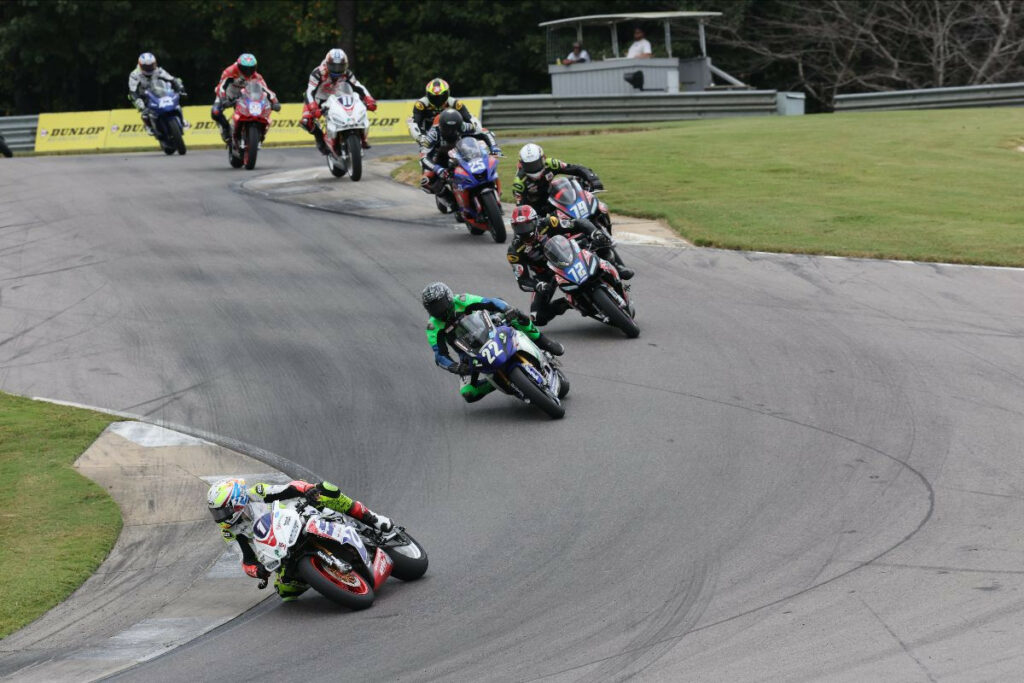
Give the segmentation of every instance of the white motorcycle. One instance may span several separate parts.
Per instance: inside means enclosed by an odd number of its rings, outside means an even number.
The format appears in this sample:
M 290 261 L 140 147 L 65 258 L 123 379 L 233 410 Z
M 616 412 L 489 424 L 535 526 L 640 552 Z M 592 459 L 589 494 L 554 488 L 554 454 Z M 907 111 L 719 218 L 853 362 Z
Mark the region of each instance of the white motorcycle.
M 268 571 L 275 572 L 283 567 L 286 580 L 304 582 L 335 603 L 357 610 L 370 607 L 375 599 L 375 593 L 390 576 L 406 581 L 418 579 L 426 572 L 428 561 L 426 553 L 401 526 L 384 534 L 352 518 L 328 509 L 319 510 L 299 498 L 285 501 L 276 501 L 270 506 L 260 502 L 253 502 L 253 538 L 257 558 Z
M 338 94 L 331 94 L 321 108 L 326 124 L 325 141 L 328 147 L 327 162 L 328 167 L 334 177 L 343 177 L 347 172 L 353 181 L 360 180 L 362 171 L 361 164 L 362 140 L 369 126 L 366 106 L 346 82 Z

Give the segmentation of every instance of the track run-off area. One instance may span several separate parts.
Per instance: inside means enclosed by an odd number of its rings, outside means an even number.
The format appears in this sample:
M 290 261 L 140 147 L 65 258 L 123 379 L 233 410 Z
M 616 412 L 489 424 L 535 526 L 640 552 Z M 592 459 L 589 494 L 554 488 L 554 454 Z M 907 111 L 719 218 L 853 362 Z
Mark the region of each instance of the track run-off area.
M 423 331 L 422 286 L 435 280 L 529 308 L 505 260 L 505 246 L 471 236 L 435 211 L 432 199 L 379 175 L 334 180 L 352 199 L 316 210 L 256 195 L 239 186 L 254 177 L 322 165 L 314 149 L 266 149 L 253 172 L 231 170 L 222 152 L 19 158 L 0 164 L 0 389 L 145 415 L 245 441 L 301 464 L 409 528 L 431 555 L 430 571 L 419 583 L 391 582 L 370 610 L 342 612 L 313 592 L 288 605 L 272 599 L 193 643 L 126 672 L 118 680 L 167 681 L 271 677 L 384 680 L 980 680 L 1017 678 L 1024 665 L 1024 271 L 629 245 L 622 252 L 637 274 L 632 284 L 642 335 L 635 341 L 571 311 L 544 329 L 567 347 L 563 365 L 572 384 L 565 420 L 555 422 L 497 392 L 474 406 L 462 403 L 455 378 L 435 368 Z M 383 216 L 362 209 L 387 209 L 388 196 L 409 198 L 410 207 Z M 370 156 L 402 153 L 407 147 L 379 145 Z

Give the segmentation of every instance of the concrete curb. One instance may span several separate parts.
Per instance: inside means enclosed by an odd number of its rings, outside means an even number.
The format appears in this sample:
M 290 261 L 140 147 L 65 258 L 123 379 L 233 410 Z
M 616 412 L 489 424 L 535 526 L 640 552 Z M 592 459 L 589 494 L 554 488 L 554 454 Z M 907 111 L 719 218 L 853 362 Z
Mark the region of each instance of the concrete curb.
M 240 572 L 237 547 L 225 545 L 205 510 L 205 493 L 210 483 L 231 474 L 275 483 L 313 474 L 275 455 L 228 439 L 217 439 L 251 452 L 247 455 L 196 435 L 144 422 L 115 422 L 79 457 L 74 467 L 109 491 L 121 509 L 124 527 L 113 549 L 99 569 L 63 603 L 0 642 L 0 677 L 31 681 L 97 680 L 158 656 L 189 641 L 246 612 L 272 593 L 258 590 L 254 581 Z M 286 465 L 290 474 L 267 462 Z
M 430 197 L 426 196 L 417 188 L 391 177 L 391 172 L 402 163 L 367 159 L 364 163 L 364 179 L 356 183 L 346 178 L 334 178 L 325 167 L 314 167 L 269 174 L 243 181 L 240 186 L 243 191 L 276 201 L 343 214 L 443 227 L 464 232 L 466 227 L 453 221 L 453 217 L 436 212 Z M 615 238 L 619 244 L 684 248 L 692 246 L 661 221 L 612 214 Z M 503 203 L 504 212 L 507 217 L 514 208 L 512 204 Z

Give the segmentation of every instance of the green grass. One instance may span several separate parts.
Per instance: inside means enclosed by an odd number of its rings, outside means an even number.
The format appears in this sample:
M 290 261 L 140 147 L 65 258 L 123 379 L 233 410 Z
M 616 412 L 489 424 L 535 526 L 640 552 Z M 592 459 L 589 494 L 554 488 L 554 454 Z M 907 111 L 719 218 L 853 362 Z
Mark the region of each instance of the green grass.
M 547 155 L 594 167 L 610 190 L 601 196 L 616 213 L 663 219 L 694 244 L 724 248 L 984 264 L 1024 266 L 1024 154 L 1015 148 L 1024 143 L 1024 111 L 1020 107 L 964 110 L 887 112 L 786 117 L 735 118 L 673 123 L 656 130 L 552 138 L 542 141 Z M 509 197 L 517 150 L 510 148 L 501 168 L 505 198 Z
M 90 411 L 55 405 L 0 393 L 0 479 L 4 486 L 4 509 L 0 514 L 0 629 L 0 639 L 27 624 L 64 599 L 92 574 L 112 548 L 121 528 L 121 518 L 117 505 L 102 488 L 76 472 L 71 466 L 113 419 L 109 416 Z

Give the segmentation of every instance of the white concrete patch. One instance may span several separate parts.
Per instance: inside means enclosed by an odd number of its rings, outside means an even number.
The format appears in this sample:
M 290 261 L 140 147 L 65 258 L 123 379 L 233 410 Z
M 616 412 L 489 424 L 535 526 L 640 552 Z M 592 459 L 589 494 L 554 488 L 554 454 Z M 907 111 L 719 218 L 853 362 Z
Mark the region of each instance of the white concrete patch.
M 190 446 L 199 445 L 213 445 L 208 442 L 185 434 L 147 423 L 134 422 L 114 422 L 107 429 L 138 445 L 146 447 Z
M 220 618 L 198 617 L 180 617 L 178 618 L 159 618 L 144 620 L 109 638 L 101 645 L 76 651 L 70 655 L 70 659 L 127 660 L 141 662 L 151 659 L 214 628 L 226 619 Z
M 616 230 L 614 234 L 616 244 L 630 245 L 653 246 L 676 248 L 685 248 L 689 245 L 684 241 L 680 239 L 668 239 L 656 236 L 625 231 Z

